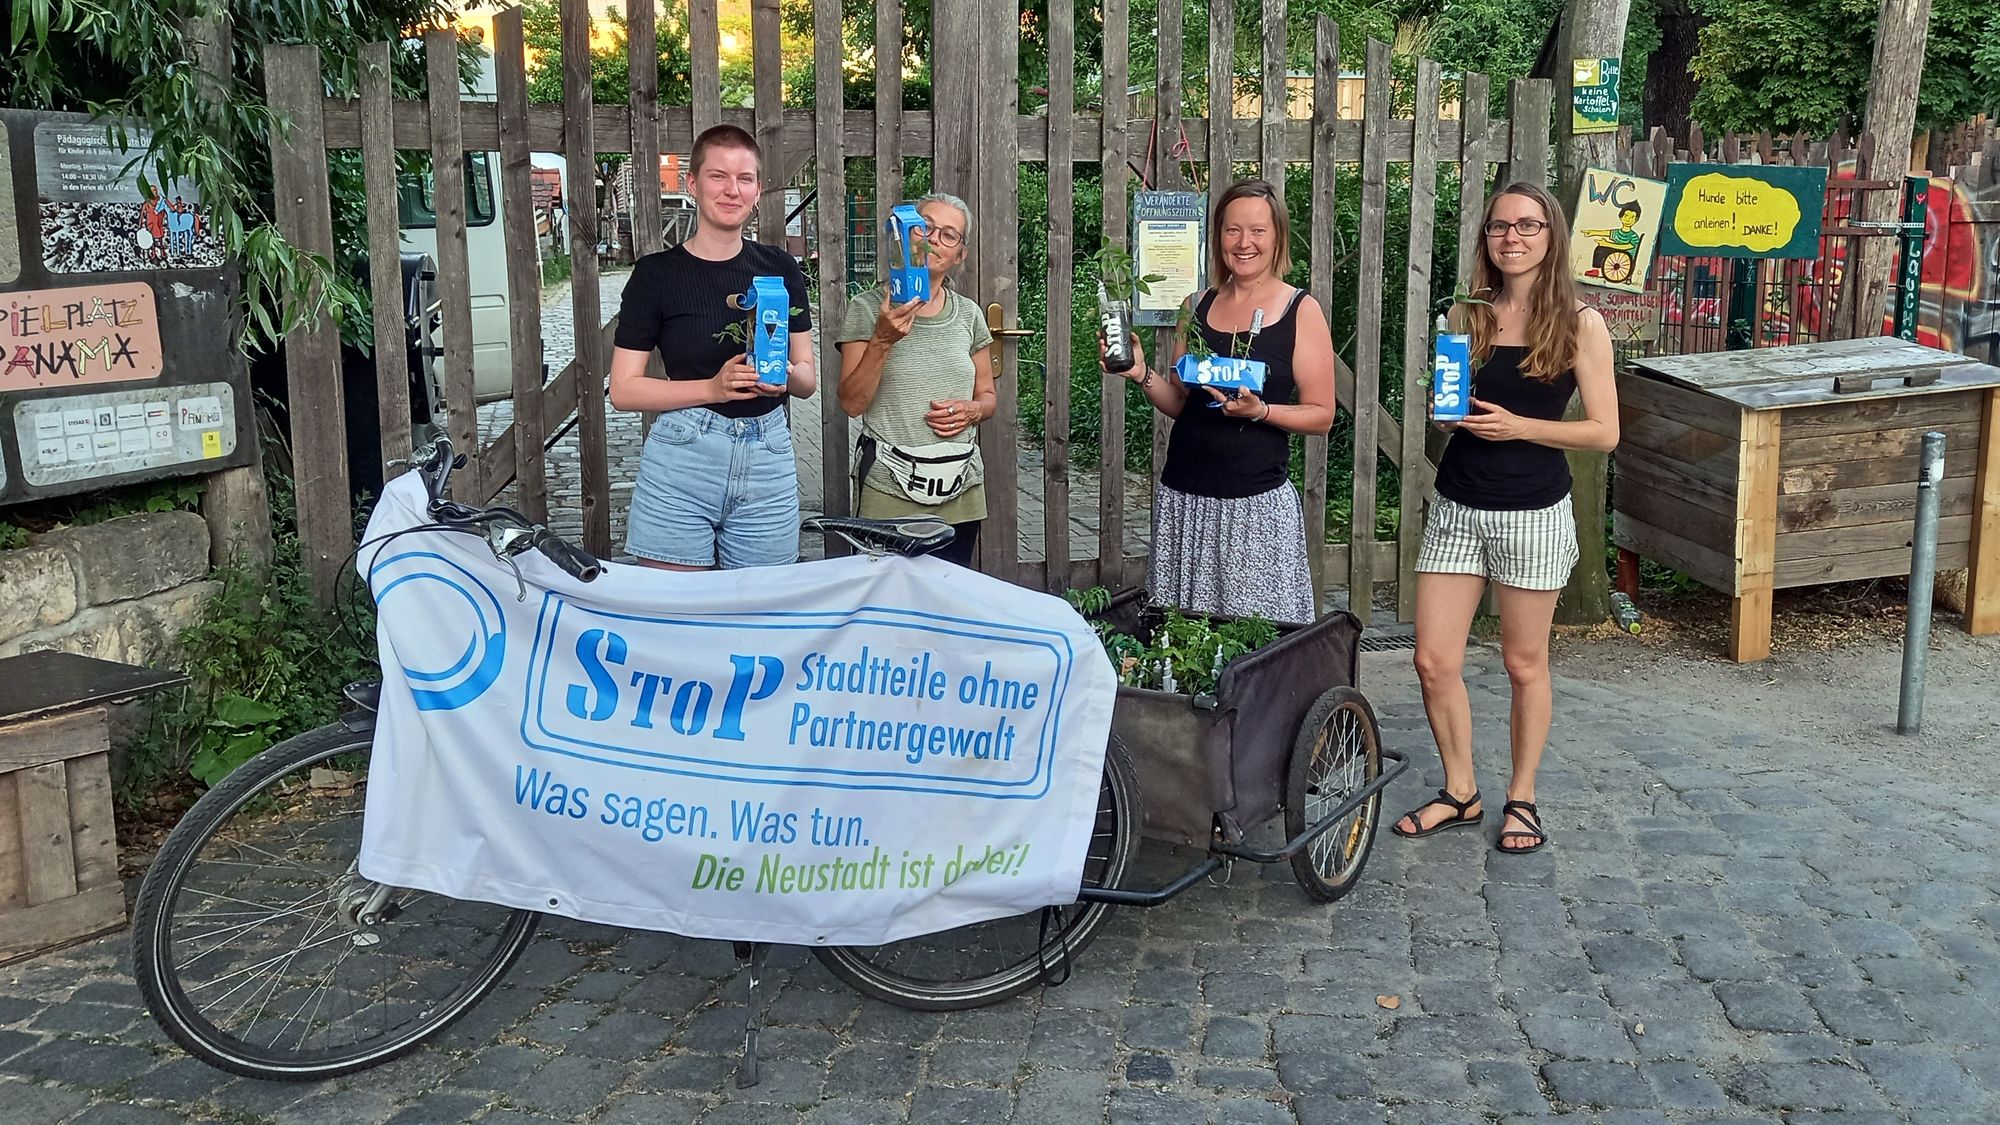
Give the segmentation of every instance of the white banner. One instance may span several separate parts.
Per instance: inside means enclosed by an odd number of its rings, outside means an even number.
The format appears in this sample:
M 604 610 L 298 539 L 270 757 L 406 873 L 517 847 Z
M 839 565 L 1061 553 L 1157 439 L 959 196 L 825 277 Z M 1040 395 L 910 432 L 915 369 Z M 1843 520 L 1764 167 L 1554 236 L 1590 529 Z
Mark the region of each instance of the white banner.
M 845 558 L 778 568 L 685 574 L 613 564 L 595 584 L 576 583 L 535 553 L 519 559 L 524 587 L 474 536 L 410 533 L 362 551 L 359 564 L 376 597 L 385 681 L 367 794 L 360 871 L 371 880 L 610 924 L 710 938 L 802 944 L 876 944 L 1075 900 L 1095 811 L 1116 680 L 1091 627 L 1064 602 L 936 560 Z M 369 539 L 426 522 L 421 481 L 409 473 L 388 485 L 367 530 Z

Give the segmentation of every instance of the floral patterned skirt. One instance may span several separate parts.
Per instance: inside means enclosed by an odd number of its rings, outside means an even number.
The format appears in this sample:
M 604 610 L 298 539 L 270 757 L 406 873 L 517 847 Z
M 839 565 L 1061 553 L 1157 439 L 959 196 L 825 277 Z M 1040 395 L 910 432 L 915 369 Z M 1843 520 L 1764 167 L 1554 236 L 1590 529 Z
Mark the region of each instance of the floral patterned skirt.
M 1222 499 L 1186 494 L 1162 485 L 1156 488 L 1153 546 L 1148 565 L 1148 591 L 1155 602 L 1201 613 L 1236 617 L 1259 616 L 1276 622 L 1307 623 L 1315 619 L 1315 601 L 1307 558 L 1301 501 L 1295 488 L 1287 483 L 1264 493 L 1244 498 Z

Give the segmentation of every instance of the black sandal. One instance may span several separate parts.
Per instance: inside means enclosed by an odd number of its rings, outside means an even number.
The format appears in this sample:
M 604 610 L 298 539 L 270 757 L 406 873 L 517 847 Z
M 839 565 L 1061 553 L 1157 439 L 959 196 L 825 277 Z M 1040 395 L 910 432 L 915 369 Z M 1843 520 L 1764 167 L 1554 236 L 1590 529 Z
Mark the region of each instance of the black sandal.
M 1506 854 L 1527 854 L 1540 849 L 1547 843 L 1548 837 L 1541 825 L 1537 805 L 1533 802 L 1510 800 L 1503 805 L 1503 829 L 1496 843 L 1496 850 Z M 1510 847 L 1504 842 L 1510 837 L 1521 837 L 1532 838 L 1533 843 L 1524 847 Z M 1508 817 L 1524 825 L 1524 829 L 1516 830 L 1505 829 L 1505 824 Z
M 1412 839 L 1424 837 L 1453 827 L 1477 825 L 1483 820 L 1483 808 L 1478 815 L 1469 815 L 1468 810 L 1480 801 L 1480 795 L 1476 790 L 1467 800 L 1459 801 L 1444 789 L 1440 789 L 1437 797 L 1409 811 L 1392 824 L 1391 830 L 1399 836 Z M 1425 827 L 1417 814 L 1434 805 L 1440 805 L 1454 809 L 1454 816 Z M 1401 820 L 1408 818 L 1420 827 L 1415 831 L 1407 831 L 1401 828 Z

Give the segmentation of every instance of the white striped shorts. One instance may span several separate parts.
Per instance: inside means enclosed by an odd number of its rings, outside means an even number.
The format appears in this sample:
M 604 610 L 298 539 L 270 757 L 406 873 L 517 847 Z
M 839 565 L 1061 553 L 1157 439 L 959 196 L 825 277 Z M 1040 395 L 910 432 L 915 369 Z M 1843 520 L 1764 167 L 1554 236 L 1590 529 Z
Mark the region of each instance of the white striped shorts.
M 1428 517 L 1416 567 L 1419 573 L 1477 574 L 1499 584 L 1523 590 L 1557 590 L 1564 587 L 1579 560 L 1571 498 L 1567 495 L 1555 505 L 1535 510 L 1481 510 L 1464 505 L 1434 492 L 1430 496 Z

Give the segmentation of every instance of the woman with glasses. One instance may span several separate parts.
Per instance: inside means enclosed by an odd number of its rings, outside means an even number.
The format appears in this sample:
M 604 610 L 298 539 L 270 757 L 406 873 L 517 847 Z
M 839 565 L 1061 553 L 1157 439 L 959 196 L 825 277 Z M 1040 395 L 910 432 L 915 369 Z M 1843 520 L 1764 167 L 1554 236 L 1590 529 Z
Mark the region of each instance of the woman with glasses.
M 997 406 L 991 354 L 992 337 L 975 302 L 946 287 L 948 276 L 967 257 L 971 218 L 967 204 L 953 195 L 936 191 L 917 203 L 927 225 L 917 232 L 931 278 L 931 298 L 892 306 L 885 287 L 863 291 L 849 302 L 838 341 L 843 362 L 837 397 L 846 414 L 863 419 L 856 454 L 857 514 L 871 519 L 928 514 L 954 525 L 955 541 L 937 556 L 969 567 L 987 504 L 975 426 L 993 415 Z
M 1327 434 L 1334 417 L 1334 354 L 1327 320 L 1314 298 L 1285 281 L 1290 268 L 1288 215 L 1282 196 L 1270 183 L 1252 179 L 1231 184 L 1212 209 L 1209 244 L 1211 289 L 1189 298 L 1191 324 L 1213 354 L 1260 360 L 1268 366 L 1263 394 L 1185 385 L 1172 372 L 1186 342 L 1176 341 L 1156 372 L 1133 336 L 1134 365 L 1124 376 L 1139 385 L 1156 411 L 1175 420 L 1156 496 L 1154 535 L 1148 570 L 1149 593 L 1156 601 L 1203 613 L 1304 623 L 1317 616 L 1299 495 L 1288 477 L 1290 434 Z
M 1581 303 L 1570 273 L 1568 224 L 1556 200 L 1540 186 L 1516 182 L 1488 200 L 1473 276 L 1474 299 L 1453 311 L 1461 325 L 1469 324 L 1473 356 L 1472 411 L 1462 422 L 1439 424 L 1452 432 L 1439 467 L 1418 561 L 1415 665 L 1446 781 L 1436 798 L 1404 815 L 1393 827 L 1400 836 L 1417 837 L 1482 822 L 1483 808 L 1475 779 L 1470 704 L 1462 670 L 1470 625 L 1489 582 L 1495 588 L 1504 664 L 1511 684 L 1511 772 L 1496 847 L 1505 854 L 1524 854 L 1541 848 L 1548 839 L 1536 802 L 1536 774 L 1552 720 L 1549 643 L 1555 603 L 1578 560 L 1566 450 L 1612 451 L 1619 439 L 1611 338 L 1599 313 Z M 1571 397 L 1580 392 L 1583 418 L 1563 421 Z

